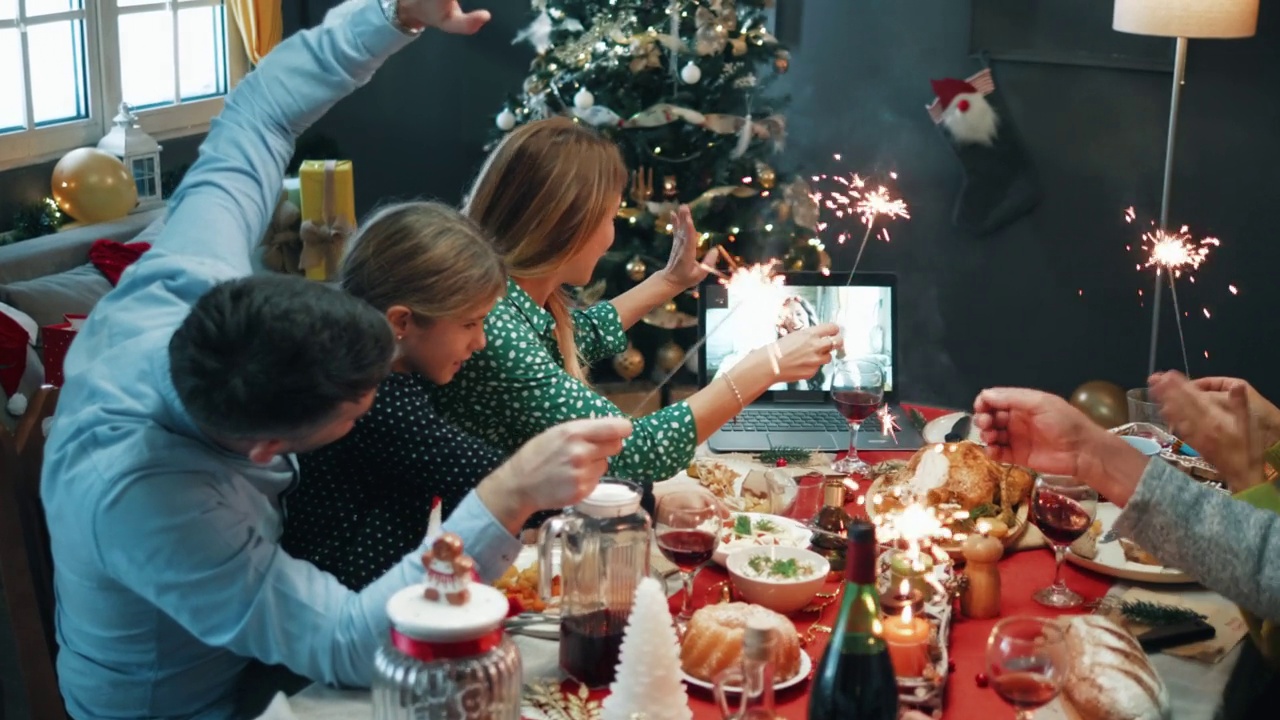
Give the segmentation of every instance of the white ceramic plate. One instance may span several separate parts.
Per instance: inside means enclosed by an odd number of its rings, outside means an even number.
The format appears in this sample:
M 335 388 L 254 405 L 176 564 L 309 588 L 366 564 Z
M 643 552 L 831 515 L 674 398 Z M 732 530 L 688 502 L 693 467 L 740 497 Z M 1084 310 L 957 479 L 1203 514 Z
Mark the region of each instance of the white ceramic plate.
M 734 512 L 726 522 L 726 526 L 721 529 L 721 541 L 712 557 L 715 562 L 723 567 L 730 552 L 743 548 L 754 547 L 766 547 L 772 545 L 778 545 L 801 548 L 808 548 L 813 533 L 796 520 L 776 515 L 757 513 L 738 513 Z M 729 543 L 723 541 L 724 536 L 732 530 L 728 524 L 735 522 L 738 516 L 745 516 L 751 519 L 753 526 L 760 520 L 766 520 L 778 527 L 778 532 L 770 534 L 777 540 L 772 542 L 754 541 L 748 538 L 737 539 Z
M 1094 559 L 1083 558 L 1068 550 L 1065 557 L 1068 562 L 1101 574 L 1132 581 L 1165 584 L 1195 583 L 1194 578 L 1177 569 L 1143 564 L 1127 560 L 1119 540 L 1104 544 L 1099 543 L 1097 555 Z M 1103 534 L 1110 530 L 1120 512 L 1120 508 L 1111 503 L 1099 503 L 1097 507 L 1097 519 L 1101 521 Z
M 774 691 L 782 690 L 793 686 L 808 678 L 812 670 L 812 660 L 806 651 L 801 649 L 799 661 L 799 669 L 793 677 L 785 680 L 774 680 Z M 686 673 L 682 669 L 681 673 L 684 680 L 691 685 L 710 691 L 714 691 L 714 683 L 696 678 Z M 727 692 L 736 694 L 741 690 L 737 688 L 726 687 Z
M 922 435 L 926 443 L 932 444 L 946 442 L 945 438 L 957 421 L 968 413 L 962 412 L 955 412 L 935 419 L 928 422 L 923 430 Z M 981 444 L 981 432 L 977 426 L 971 423 L 969 433 L 968 440 Z

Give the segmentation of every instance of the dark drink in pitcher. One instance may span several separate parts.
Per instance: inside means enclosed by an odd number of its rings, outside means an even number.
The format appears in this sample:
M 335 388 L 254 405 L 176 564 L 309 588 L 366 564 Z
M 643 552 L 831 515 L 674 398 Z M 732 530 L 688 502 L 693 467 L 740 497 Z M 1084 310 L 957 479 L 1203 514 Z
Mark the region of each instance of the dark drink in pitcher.
M 583 615 L 565 618 L 561 623 L 560 642 L 560 667 L 570 676 L 591 688 L 605 688 L 612 683 L 629 614 L 625 612 L 601 610 Z

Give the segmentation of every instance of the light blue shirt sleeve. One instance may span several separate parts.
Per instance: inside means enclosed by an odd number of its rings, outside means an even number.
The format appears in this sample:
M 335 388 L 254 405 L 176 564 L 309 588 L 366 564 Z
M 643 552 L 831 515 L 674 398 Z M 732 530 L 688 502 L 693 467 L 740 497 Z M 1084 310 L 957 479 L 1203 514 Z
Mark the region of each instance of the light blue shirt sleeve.
M 375 649 L 387 636 L 386 601 L 395 591 L 421 579 L 422 571 L 416 552 L 360 594 L 349 591 L 331 576 L 285 553 L 261 521 L 261 514 L 274 512 L 264 495 L 248 500 L 236 493 L 214 455 L 119 481 L 95 510 L 90 532 L 104 569 L 206 644 L 282 665 L 312 678 L 333 684 L 368 685 Z M 67 358 L 68 374 L 78 373 L 102 355 L 150 333 L 177 326 L 200 296 L 217 283 L 251 273 L 250 259 L 277 201 L 296 136 L 337 101 L 365 83 L 384 60 L 411 40 L 388 24 L 376 0 L 351 0 L 328 14 L 322 26 L 295 34 L 275 49 L 227 98 L 225 110 L 213 123 L 198 160 L 171 201 L 167 223 L 154 248 L 125 273 L 118 286 L 95 309 Z M 497 577 L 510 563 L 521 546 L 471 493 L 444 524 L 461 536 L 485 578 Z M 107 478 L 114 468 L 97 468 Z

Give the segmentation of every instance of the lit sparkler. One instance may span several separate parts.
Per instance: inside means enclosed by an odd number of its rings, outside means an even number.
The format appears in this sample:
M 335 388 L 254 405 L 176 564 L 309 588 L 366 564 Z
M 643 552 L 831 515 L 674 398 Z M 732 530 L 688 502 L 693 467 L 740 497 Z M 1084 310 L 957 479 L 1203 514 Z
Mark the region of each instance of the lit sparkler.
M 910 219 L 908 205 L 900 198 L 893 197 L 885 186 L 881 185 L 872 190 L 867 190 L 867 180 L 856 174 L 834 176 L 821 175 L 812 177 L 815 182 L 826 181 L 838 186 L 824 192 L 816 192 L 813 196 L 821 211 L 827 211 L 838 220 L 856 216 L 865 227 L 858 251 L 846 283 L 851 283 L 868 241 L 876 227 L 877 220 L 883 217 L 886 221 L 898 218 Z M 836 238 L 841 245 L 853 235 L 847 231 L 841 231 Z M 877 235 L 888 243 L 891 239 L 887 228 L 882 227 Z M 821 221 L 818 226 L 819 231 L 825 229 L 829 223 Z M 890 173 L 890 178 L 896 180 L 898 173 Z M 838 161 L 842 158 L 838 154 L 833 157 Z
M 883 435 L 891 437 L 896 442 L 896 432 L 901 429 L 892 413 L 891 409 L 886 405 L 882 405 L 877 412 L 878 418 L 881 424 Z
M 1190 376 L 1189 363 L 1181 320 L 1183 315 L 1179 306 L 1175 280 L 1187 273 L 1189 281 L 1194 283 L 1194 277 L 1189 273 L 1198 269 L 1207 258 L 1212 248 L 1219 246 L 1221 241 L 1210 236 L 1196 242 L 1185 225 L 1175 232 L 1160 228 L 1154 228 L 1141 236 L 1141 247 L 1147 254 L 1146 262 L 1138 267 L 1156 267 L 1148 371 L 1149 375 L 1155 373 L 1161 301 L 1162 297 L 1161 284 L 1162 275 L 1166 277 L 1174 305 L 1175 319 L 1186 374 Z M 1133 223 L 1137 217 L 1133 207 L 1128 207 L 1124 214 L 1126 222 Z M 1229 286 L 1234 295 L 1235 286 Z

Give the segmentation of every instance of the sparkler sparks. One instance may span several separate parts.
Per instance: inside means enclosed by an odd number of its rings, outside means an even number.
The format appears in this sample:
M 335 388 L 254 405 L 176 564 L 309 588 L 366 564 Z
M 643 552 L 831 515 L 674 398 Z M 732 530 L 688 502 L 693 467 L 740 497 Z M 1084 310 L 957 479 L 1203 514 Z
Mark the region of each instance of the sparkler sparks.
M 878 418 L 881 424 L 883 435 L 891 437 L 896 442 L 896 432 L 901 429 L 892 413 L 891 409 L 886 405 L 882 405 L 877 412 Z
M 882 218 L 885 222 L 898 218 L 910 219 L 908 205 L 900 198 L 894 197 L 885 186 L 879 185 L 874 190 L 868 189 L 868 180 L 855 173 L 845 175 L 816 175 L 811 178 L 816 183 L 827 183 L 830 189 L 813 192 L 812 197 L 822 211 L 827 211 L 837 220 L 844 220 L 856 216 L 865 228 L 847 283 L 851 282 L 864 251 L 868 240 L 876 228 L 877 221 Z M 852 231 L 842 230 L 837 233 L 837 243 L 842 244 L 853 236 Z M 887 243 L 891 240 L 888 229 L 882 226 L 877 235 Z M 818 223 L 819 233 L 829 226 L 829 220 Z M 894 181 L 898 177 L 896 172 L 890 172 L 889 177 Z M 833 159 L 840 161 L 842 156 L 835 154 Z

